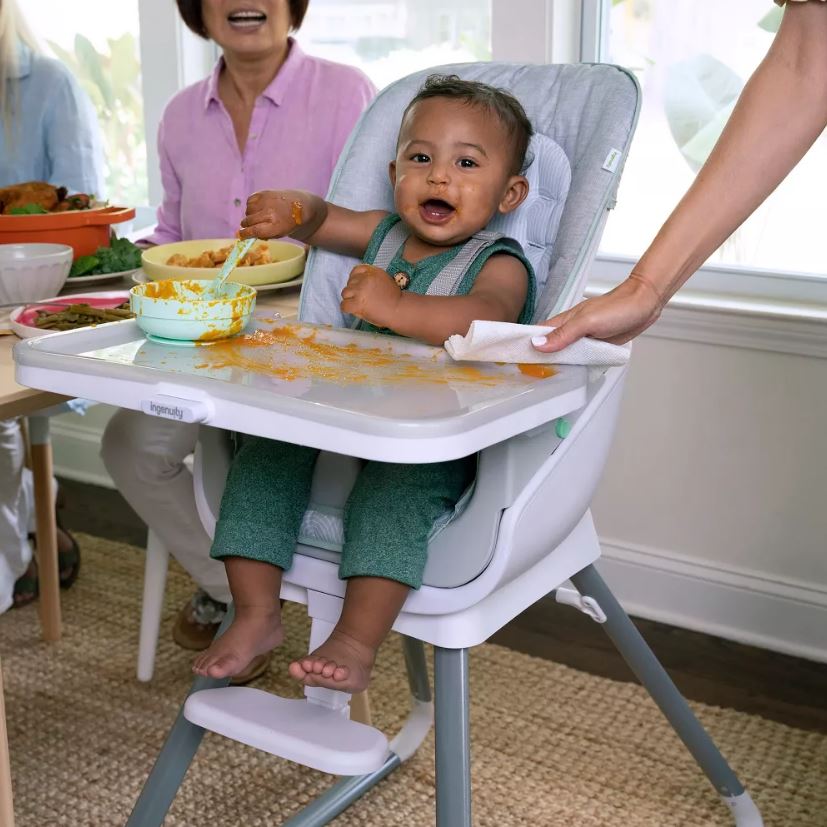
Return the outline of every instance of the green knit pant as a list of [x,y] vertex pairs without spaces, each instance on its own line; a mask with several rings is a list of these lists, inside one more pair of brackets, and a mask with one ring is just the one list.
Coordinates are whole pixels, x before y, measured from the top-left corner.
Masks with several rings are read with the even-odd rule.
[[[474,476],[477,460],[473,457],[431,464],[401,464],[370,461],[362,469],[347,502],[344,515],[344,541],[339,572],[340,577],[375,576],[394,580],[419,589],[427,558],[428,536],[437,518],[454,507]],[[242,557],[268,562],[287,571],[291,565],[303,516],[308,504],[314,467],[318,450],[257,437],[245,437],[229,471],[211,553],[213,558]]]

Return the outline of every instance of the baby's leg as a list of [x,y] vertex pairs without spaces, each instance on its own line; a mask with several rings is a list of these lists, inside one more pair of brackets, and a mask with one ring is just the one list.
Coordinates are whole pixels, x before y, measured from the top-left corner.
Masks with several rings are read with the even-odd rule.
[[234,618],[229,628],[205,651],[197,657],[193,664],[193,671],[204,676],[220,678],[236,675],[243,671],[255,657],[270,651],[282,643],[283,634],[279,596],[283,569],[269,563],[242,557],[229,557],[224,560],[233,600]]
[[227,631],[196,659],[192,669],[198,674],[219,678],[235,675],[244,670],[254,657],[269,651],[282,642],[283,635],[279,599],[283,571],[290,568],[303,515],[306,509],[317,453],[314,449],[247,436],[233,462],[228,478],[211,553],[213,557],[224,559],[236,616]]
[[354,577],[348,580],[344,605],[341,616],[329,638],[310,655],[290,665],[289,672],[292,677],[309,686],[323,686],[352,693],[359,692],[367,688],[378,648],[389,632],[410,590],[406,584],[380,577]]
[[339,575],[348,581],[342,614],[329,639],[311,654],[291,664],[290,675],[307,685],[318,685],[353,693],[367,688],[378,647],[390,630],[411,588],[419,588],[427,559],[428,536],[437,518],[455,505],[473,478],[477,460],[473,457],[451,462],[417,465],[370,462],[363,468],[349,499],[345,515],[345,543]]

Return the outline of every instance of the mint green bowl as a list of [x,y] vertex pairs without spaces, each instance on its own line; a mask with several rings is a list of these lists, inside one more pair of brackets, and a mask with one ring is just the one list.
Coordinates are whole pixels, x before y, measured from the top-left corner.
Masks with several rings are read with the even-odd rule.
[[212,280],[162,280],[137,285],[130,290],[130,308],[135,315],[137,324],[147,335],[172,340],[205,342],[226,338],[241,332],[247,325],[255,307],[256,291],[250,286],[227,281],[222,288],[219,299],[211,294]]

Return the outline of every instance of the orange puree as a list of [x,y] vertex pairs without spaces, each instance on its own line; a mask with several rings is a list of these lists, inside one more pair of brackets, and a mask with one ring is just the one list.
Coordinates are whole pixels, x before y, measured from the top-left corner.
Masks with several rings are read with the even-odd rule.
[[540,364],[519,363],[517,368],[525,375],[537,378],[547,378],[555,375],[556,371],[553,366]]
[[161,281],[154,281],[147,284],[144,293],[145,297],[164,299],[174,299],[178,298],[178,292],[174,280],[163,280]]
[[[213,369],[236,368],[288,381],[304,378],[317,378],[344,383],[361,383],[384,380],[401,381],[419,381],[441,384],[461,382],[496,384],[499,377],[486,374],[476,368],[430,363],[402,354],[395,354],[387,347],[361,347],[354,343],[340,345],[317,341],[317,331],[290,325],[281,325],[269,330],[261,330],[216,343],[205,352],[206,365]],[[288,365],[279,364],[279,351],[300,359],[300,363]],[[264,349],[260,356],[255,354]]]
[[[217,342],[203,351],[204,361],[197,367],[213,369],[233,368],[286,381],[317,378],[344,384],[376,382],[419,382],[444,385],[462,383],[495,386],[506,377],[477,367],[447,363],[437,359],[436,353],[430,360],[395,352],[381,345],[364,347],[354,343],[339,345],[318,340],[318,331],[295,325],[286,324]],[[553,375],[553,368],[532,365],[519,367],[528,376],[545,377]]]
[[292,202],[291,209],[291,216],[294,222],[298,226],[303,223],[303,206],[301,202],[297,200]]

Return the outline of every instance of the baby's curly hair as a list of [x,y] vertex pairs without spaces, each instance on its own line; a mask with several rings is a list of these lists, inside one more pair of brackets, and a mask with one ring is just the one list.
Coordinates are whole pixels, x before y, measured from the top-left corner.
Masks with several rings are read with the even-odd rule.
[[456,75],[430,75],[403,112],[403,120],[413,105],[420,101],[437,97],[459,100],[471,106],[481,107],[498,118],[513,141],[514,160],[512,175],[521,172],[525,163],[528,146],[534,130],[523,107],[516,97],[506,90],[476,81],[465,80]]

